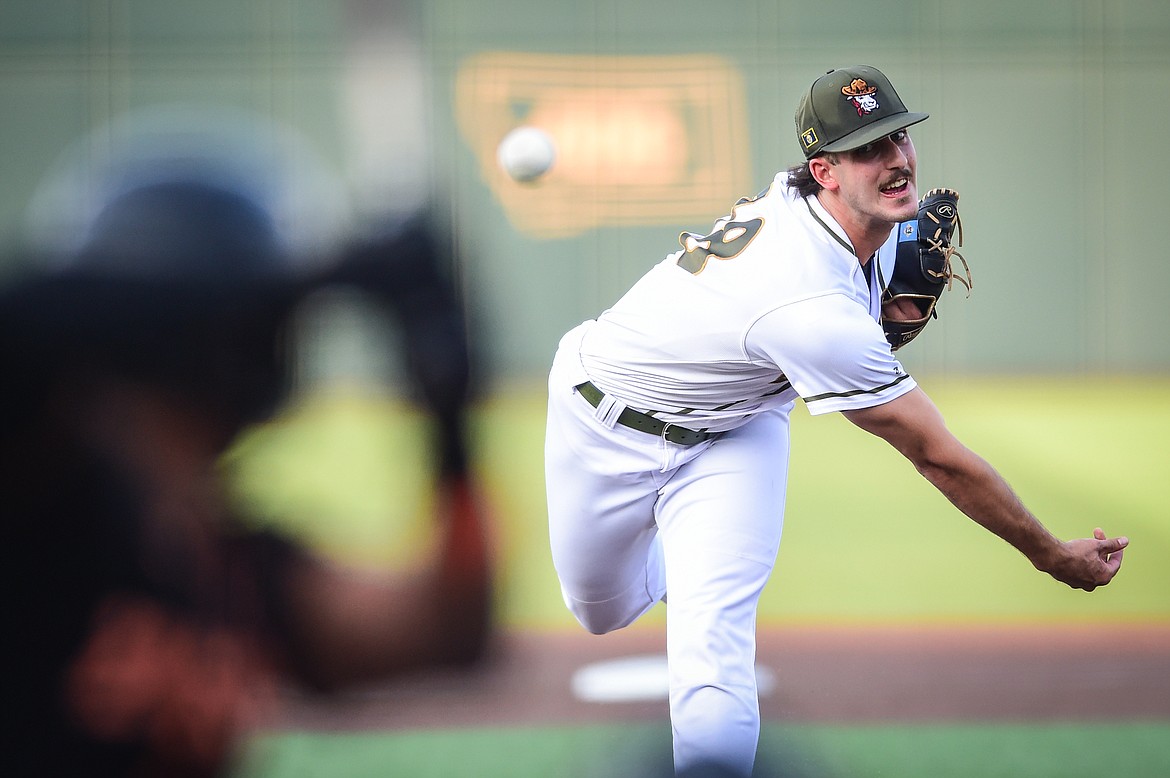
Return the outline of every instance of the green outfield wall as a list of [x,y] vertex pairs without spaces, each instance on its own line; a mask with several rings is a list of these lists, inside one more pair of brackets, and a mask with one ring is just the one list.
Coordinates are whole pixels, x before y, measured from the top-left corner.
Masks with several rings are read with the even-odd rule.
[[[441,203],[465,255],[458,274],[474,312],[475,337],[492,378],[542,374],[561,332],[606,306],[644,270],[674,249],[681,229],[703,232],[741,196],[753,194],[798,157],[792,115],[800,92],[815,76],[835,65],[869,63],[885,69],[911,107],[933,115],[915,130],[921,189],[942,184],[959,190],[975,293],[947,299],[928,337],[906,352],[908,368],[936,372],[1164,372],[1170,365],[1170,266],[1166,237],[1170,157],[1164,150],[1170,118],[1170,5],[1152,0],[997,0],[757,2],[523,0],[402,2],[281,0],[127,0],[111,2],[11,0],[0,5],[0,233],[13,242],[35,189],[68,145],[126,111],[166,102],[222,103],[259,111],[301,131],[343,180],[356,219],[378,218],[424,198]],[[494,166],[494,144],[507,128],[528,121],[556,127],[563,156],[546,183],[524,189],[504,179]]]

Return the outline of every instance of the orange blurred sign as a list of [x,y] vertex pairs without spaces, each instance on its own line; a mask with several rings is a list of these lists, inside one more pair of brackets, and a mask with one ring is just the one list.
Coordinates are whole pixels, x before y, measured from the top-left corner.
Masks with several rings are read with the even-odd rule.
[[[743,82],[739,70],[718,56],[587,56],[494,52],[473,56],[462,65],[456,79],[456,113],[460,132],[477,157],[483,177],[502,204],[510,221],[520,230],[538,237],[562,237],[578,234],[596,226],[683,222],[723,212],[750,187],[750,154]],[[496,146],[508,131],[519,125],[539,126],[551,136],[558,150],[554,168],[536,184],[520,184],[510,179],[496,164]]]

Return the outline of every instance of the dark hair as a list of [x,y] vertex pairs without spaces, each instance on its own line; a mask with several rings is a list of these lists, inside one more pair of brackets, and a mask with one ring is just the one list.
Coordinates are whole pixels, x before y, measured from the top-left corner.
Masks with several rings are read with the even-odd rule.
[[788,184],[798,192],[803,197],[813,196],[821,190],[821,186],[812,175],[810,169],[809,164],[807,161],[799,165],[788,168]]
[[[788,168],[788,183],[803,197],[813,196],[820,192],[823,187],[818,183],[811,172],[810,165],[811,159],[799,165]],[[837,164],[837,155],[832,152],[812,157],[823,156],[832,164]]]

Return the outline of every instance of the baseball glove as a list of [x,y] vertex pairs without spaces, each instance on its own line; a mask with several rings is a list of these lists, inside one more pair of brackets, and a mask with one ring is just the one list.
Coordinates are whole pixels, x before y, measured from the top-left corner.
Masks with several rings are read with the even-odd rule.
[[[962,245],[962,227],[957,209],[958,193],[951,189],[935,188],[927,192],[920,200],[917,220],[901,223],[893,276],[883,290],[883,309],[882,324],[887,340],[895,351],[913,340],[925,327],[931,318],[937,318],[936,306],[944,290],[949,290],[957,279],[965,287],[969,296],[972,286],[971,274],[966,261],[955,248]],[[963,274],[955,274],[952,262],[956,257],[963,266]]]

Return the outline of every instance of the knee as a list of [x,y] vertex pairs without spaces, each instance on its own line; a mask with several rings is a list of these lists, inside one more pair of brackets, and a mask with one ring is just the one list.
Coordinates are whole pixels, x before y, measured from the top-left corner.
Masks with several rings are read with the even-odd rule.
[[590,633],[594,635],[603,635],[620,629],[632,622],[634,618],[620,619],[608,609],[595,607],[590,607],[598,604],[576,603],[570,605],[570,610],[578,622]]
[[578,616],[578,622],[591,634],[597,636],[604,635],[619,629],[620,627],[604,624],[595,623],[582,619]]
[[603,635],[627,626],[637,619],[645,610],[647,606],[643,603],[632,605],[617,599],[599,602],[578,601],[562,589],[564,601],[569,610],[580,624],[592,635]]

